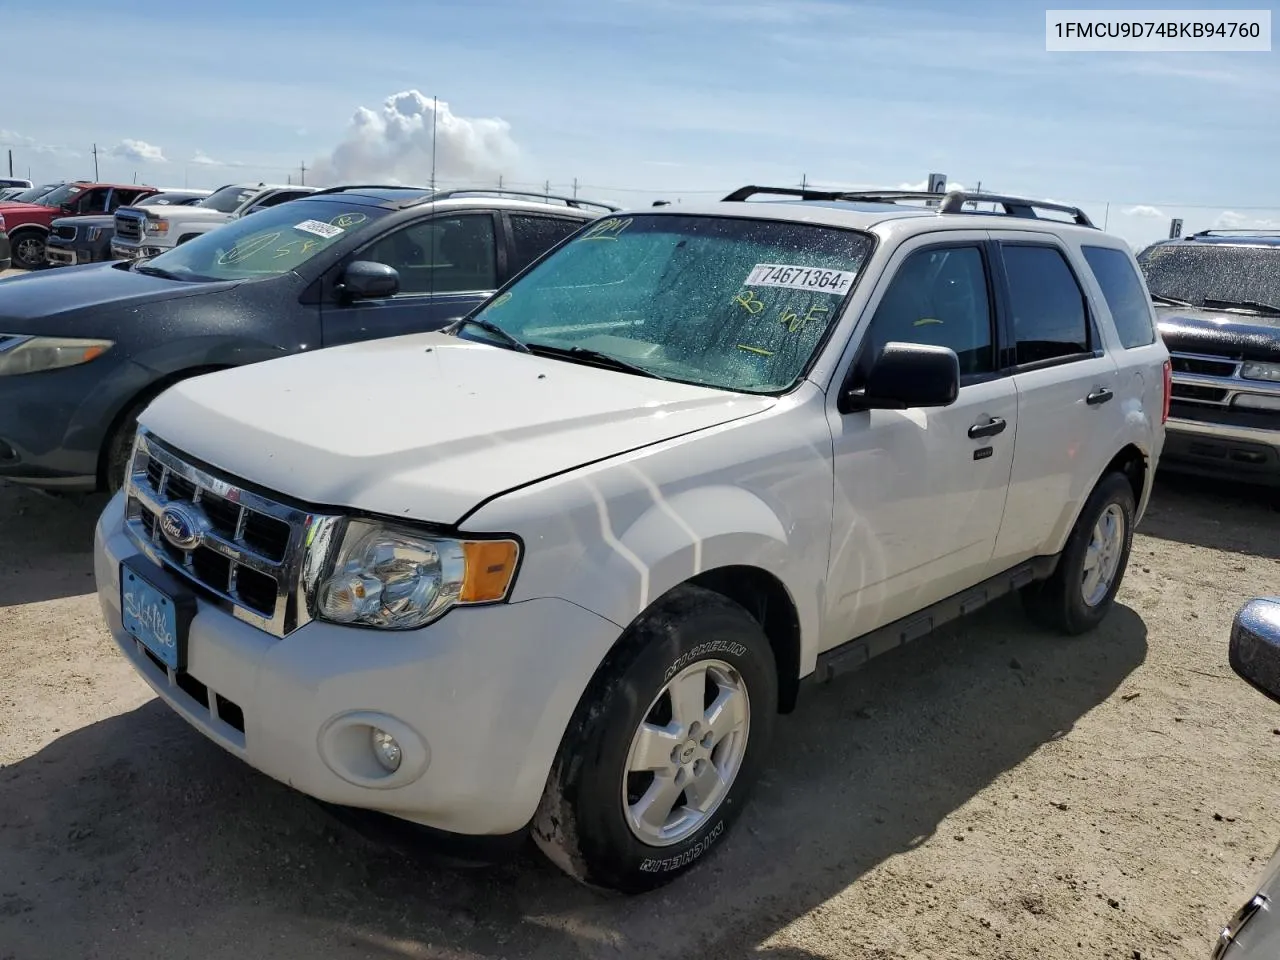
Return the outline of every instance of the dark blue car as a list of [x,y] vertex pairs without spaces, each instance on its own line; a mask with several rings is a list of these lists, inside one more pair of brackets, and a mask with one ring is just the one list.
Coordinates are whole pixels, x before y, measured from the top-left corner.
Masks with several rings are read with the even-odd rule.
[[486,190],[439,192],[405,187],[339,187],[274,207],[234,221],[150,260],[83,265],[0,280],[0,478],[35,486],[81,491],[118,489],[127,464],[137,416],[156,395],[179,380],[219,369],[344,343],[438,329],[469,311],[509,278],[609,207],[571,198],[518,197]]

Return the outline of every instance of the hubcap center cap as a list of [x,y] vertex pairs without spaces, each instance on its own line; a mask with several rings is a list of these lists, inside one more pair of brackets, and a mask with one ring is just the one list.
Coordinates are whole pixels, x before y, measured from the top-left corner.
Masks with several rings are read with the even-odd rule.
[[695,755],[697,748],[696,742],[690,739],[681,747],[679,755],[679,762],[682,764],[687,764],[692,761]]

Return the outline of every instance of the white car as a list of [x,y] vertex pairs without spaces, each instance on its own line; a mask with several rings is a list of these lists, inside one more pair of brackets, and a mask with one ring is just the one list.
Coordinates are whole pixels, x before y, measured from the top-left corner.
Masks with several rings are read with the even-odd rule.
[[142,206],[121,207],[115,214],[115,232],[110,248],[113,259],[128,260],[156,256],[232,220],[316,192],[318,187],[256,183],[226,185],[216,190],[198,204],[176,210],[159,211]]
[[126,486],[106,507],[96,531],[96,576],[104,615],[121,651],[166,702],[206,736],[265,773],[327,803],[379,812],[474,840],[533,837],[557,864],[590,884],[637,892],[669,881],[721,844],[767,760],[770,737],[806,678],[825,679],[1017,589],[1040,622],[1072,635],[1096,626],[1112,606],[1161,453],[1169,391],[1168,358],[1130,248],[1071,208],[1007,197],[899,194],[837,194],[745,188],[718,203],[611,214],[573,234],[451,329],[304,354],[182,381],[143,413]]

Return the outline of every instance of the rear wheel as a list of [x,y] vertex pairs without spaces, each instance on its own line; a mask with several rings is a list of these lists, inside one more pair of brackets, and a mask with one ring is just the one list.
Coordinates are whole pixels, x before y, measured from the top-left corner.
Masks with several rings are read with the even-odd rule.
[[32,229],[20,229],[10,235],[12,265],[18,269],[33,270],[44,265],[46,249],[45,237],[40,231]]
[[661,886],[691,868],[720,843],[741,810],[765,760],[777,708],[777,676],[772,650],[758,623],[741,606],[710,590],[689,586],[677,588],[631,628],[593,680],[566,732],[533,827],[535,840],[552,861],[581,882],[634,893]]
[[1088,499],[1077,520],[1053,577],[1023,590],[1023,599],[1030,616],[1041,625],[1071,635],[1080,634],[1096,627],[1111,609],[1125,572],[1131,548],[1136,507],[1133,489],[1127,477],[1119,473],[1112,473],[1103,478]]

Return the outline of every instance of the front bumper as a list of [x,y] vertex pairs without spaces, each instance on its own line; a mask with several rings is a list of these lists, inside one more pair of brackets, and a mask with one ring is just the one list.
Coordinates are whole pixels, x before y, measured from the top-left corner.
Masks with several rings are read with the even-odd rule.
[[132,260],[147,257],[157,256],[171,248],[172,244],[165,244],[165,240],[149,237],[139,241],[125,241],[113,239],[110,245],[111,258],[115,260]]
[[1171,471],[1211,476],[1223,476],[1259,483],[1280,485],[1280,429],[1274,429],[1198,419],[1171,417],[1166,425],[1166,439],[1159,465]]
[[50,244],[46,244],[45,258],[47,264],[54,266],[72,266],[84,262],[91,262],[87,259],[81,259],[81,254],[73,248],[67,247],[56,247]]
[[[243,622],[212,602],[200,599],[190,627],[186,672],[162,670],[122,628],[119,563],[137,552],[122,528],[124,497],[117,494],[106,507],[95,532],[95,572],[103,616],[121,652],[162,699],[197,730],[256,769],[322,802],[380,812],[454,834],[502,837],[525,829],[535,812],[560,739],[593,671],[620,631],[615,625],[565,600],[545,599],[456,610],[424,629],[394,633],[351,628],[314,621],[279,640]],[[398,772],[383,780],[371,776],[367,726],[378,726],[403,739],[404,759]]]

